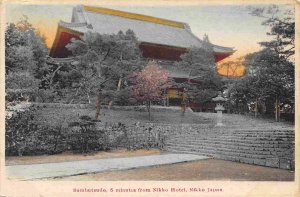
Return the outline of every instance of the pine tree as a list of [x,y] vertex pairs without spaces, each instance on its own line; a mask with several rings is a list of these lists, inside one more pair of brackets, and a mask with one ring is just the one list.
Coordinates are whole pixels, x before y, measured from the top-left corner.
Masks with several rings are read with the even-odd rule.
[[128,30],[125,34],[121,31],[115,35],[101,35],[98,33],[89,32],[84,35],[81,40],[74,40],[66,46],[71,51],[78,63],[75,67],[76,67],[74,72],[77,72],[77,76],[72,83],[77,85],[74,90],[75,94],[72,95],[73,98],[79,95],[79,93],[87,97],[90,103],[90,96],[98,96],[96,103],[100,103],[104,100],[108,101],[119,100],[120,93],[121,85],[123,88],[123,93],[129,91],[128,87],[128,82],[131,74],[135,71],[141,70],[144,65],[143,61],[141,59],[141,53],[137,45],[137,40],[132,30]]
[[[183,87],[188,89],[189,97],[193,100],[197,102],[206,102],[211,100],[218,92],[218,91],[222,89],[222,84],[221,79],[217,72],[213,50],[212,44],[210,43],[207,35],[204,36],[201,48],[192,48],[186,53],[181,56],[181,61],[175,64],[178,69],[188,74],[188,81],[182,84],[178,84],[179,87]],[[198,84],[192,84],[190,80],[198,81]]]
[[267,114],[274,114],[277,122],[280,118],[280,103],[294,105],[295,82],[294,75],[294,70],[295,66],[294,61],[294,52],[295,44],[294,46],[295,23],[293,10],[289,9],[282,13],[278,6],[274,6],[270,6],[261,8],[251,8],[251,13],[253,16],[265,18],[265,21],[261,24],[270,27],[269,32],[267,32],[271,39],[270,41],[262,42],[260,44],[263,48],[262,50],[248,55],[246,57],[245,65],[248,69],[246,76],[241,80],[235,84],[233,96],[238,100],[242,97],[246,99],[248,104],[255,103],[256,108],[255,111],[257,114],[257,109],[258,103],[264,103]]

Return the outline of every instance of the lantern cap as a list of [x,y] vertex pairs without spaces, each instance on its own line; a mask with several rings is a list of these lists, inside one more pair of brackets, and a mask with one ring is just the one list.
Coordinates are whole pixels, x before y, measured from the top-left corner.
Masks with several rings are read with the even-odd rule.
[[226,100],[222,95],[222,94],[223,93],[219,92],[217,97],[211,99],[215,102],[220,102],[218,103],[222,102],[225,102]]

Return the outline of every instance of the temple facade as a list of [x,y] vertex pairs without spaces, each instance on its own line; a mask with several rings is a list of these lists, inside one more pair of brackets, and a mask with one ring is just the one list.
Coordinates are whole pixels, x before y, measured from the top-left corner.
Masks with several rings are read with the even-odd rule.
[[[126,32],[129,29],[133,30],[138,40],[139,46],[140,49],[144,58],[157,60],[159,64],[168,69],[173,80],[182,82],[188,79],[188,75],[184,73],[179,73],[175,70],[172,70],[173,63],[180,60],[180,56],[188,51],[192,47],[203,47],[203,41],[193,34],[188,24],[186,23],[168,20],[160,18],[133,13],[99,7],[78,5],[73,8],[72,18],[71,22],[67,22],[59,21],[56,36],[49,55],[56,61],[70,57],[73,54],[65,47],[72,39],[80,39],[87,31],[96,32],[100,34],[116,34],[120,31]],[[225,47],[212,44],[216,63],[220,61],[234,53],[233,48]],[[175,87],[167,90],[167,105],[176,105],[180,99],[180,89]],[[191,107],[197,107],[197,104],[191,103]]]

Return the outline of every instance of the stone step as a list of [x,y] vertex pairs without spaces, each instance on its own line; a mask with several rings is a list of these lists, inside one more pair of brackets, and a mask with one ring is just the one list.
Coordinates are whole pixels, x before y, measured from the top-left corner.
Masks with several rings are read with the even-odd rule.
[[165,141],[165,145],[181,146],[185,146],[204,147],[220,147],[227,148],[225,147],[236,148],[247,149],[262,150],[275,151],[279,149],[283,149],[283,150],[292,148],[295,145],[291,143],[287,144],[247,144],[243,143],[225,142],[208,142],[210,143],[204,142],[193,143],[189,142],[175,142]]
[[250,137],[254,138],[259,137],[265,137],[282,138],[294,138],[294,133],[287,134],[289,133],[284,134],[280,134],[276,133],[272,134],[240,134],[240,135],[232,133],[197,133],[191,133],[193,134],[188,133],[186,134],[174,134],[171,136],[178,137],[191,137],[208,136],[213,136],[211,137],[217,136],[221,136],[219,135],[226,137]]
[[195,148],[207,148],[211,147],[228,148],[238,148],[242,150],[253,150],[262,151],[264,150],[273,151],[276,149],[273,147],[263,147],[265,148],[251,146],[247,145],[248,146],[233,144],[205,144],[201,143],[199,144],[195,144],[179,143],[173,143],[167,142],[166,141],[165,146],[173,146],[171,147],[177,146],[181,147],[182,146],[193,146]]
[[[264,159],[268,157],[268,156],[265,155],[258,155],[246,154],[231,152],[222,151],[208,150],[197,150],[186,148],[182,148],[176,147],[178,148],[167,149],[169,148],[164,149],[170,152],[176,151],[179,152],[191,152],[195,154],[201,154],[206,156],[210,156],[218,158],[218,156],[231,157],[237,158],[242,157],[247,158],[260,159]],[[269,156],[269,157],[273,157],[271,156]]]
[[[165,141],[164,149],[171,152],[189,153],[210,156],[215,158],[245,163],[254,164],[272,167],[277,167],[285,169],[289,169],[294,168],[286,166],[293,166],[295,135],[293,130],[274,131],[270,130],[265,131],[251,130],[246,131],[241,130],[237,131],[222,131],[214,130],[211,132],[207,132],[207,130],[202,130],[197,132],[178,133],[174,133],[166,138]],[[282,160],[284,164],[280,164]]]
[[170,139],[166,139],[166,142],[178,143],[197,144],[202,143],[211,144],[209,143],[216,144],[223,143],[242,144],[250,144],[254,146],[262,146],[265,144],[270,144],[283,147],[286,145],[293,145],[294,143],[294,141],[276,141],[258,140],[250,140],[232,139],[213,138],[207,139],[189,139],[185,138],[185,139],[172,138]]
[[[289,165],[284,165],[286,164],[286,158],[281,159],[279,158],[270,158],[260,159],[243,157],[239,156],[240,157],[225,155],[213,154],[215,155],[207,155],[207,156],[215,158],[220,159],[231,161],[238,162],[255,165],[265,166],[279,168],[291,170],[291,166]],[[173,150],[169,152],[179,153],[194,154],[203,155],[203,153],[189,151]],[[280,160],[283,161],[281,160],[285,161],[285,164],[284,162],[280,162]]]
[[259,131],[255,132],[235,132],[237,131],[231,132],[223,132],[218,131],[208,132],[205,130],[206,131],[202,131],[187,133],[179,133],[174,135],[178,135],[194,136],[201,135],[223,135],[228,136],[254,136],[252,137],[261,136],[294,136],[294,131],[280,132],[273,131],[271,132],[263,132]]
[[259,145],[240,143],[230,143],[226,142],[222,143],[218,143],[214,142],[210,143],[201,142],[197,143],[183,142],[175,142],[165,141],[165,145],[176,146],[185,146],[204,147],[213,147],[234,148],[247,149],[263,151],[263,150],[274,151],[278,149],[287,149],[291,147],[289,146],[293,146],[295,145],[291,143],[289,144],[278,145],[276,144],[259,144]]
[[282,139],[286,138],[291,139],[289,138],[294,138],[294,135],[286,136],[288,135],[281,136],[277,135],[263,136],[243,136],[229,135],[219,134],[213,135],[205,134],[201,134],[199,135],[171,135],[168,137],[173,138],[247,138],[252,139],[263,138],[265,139],[272,138],[276,139],[274,138]]
[[293,137],[246,137],[228,136],[196,136],[192,137],[188,136],[185,137],[181,136],[171,136],[167,139],[174,140],[183,140],[181,139],[190,140],[209,140],[207,139],[216,140],[220,140],[220,139],[228,141],[242,140],[247,141],[284,141],[294,141],[295,138]]
[[288,140],[295,137],[294,135],[279,135],[273,134],[275,135],[255,135],[257,136],[251,135],[253,136],[246,135],[242,136],[234,135],[222,135],[223,138],[243,138],[254,139],[254,140],[258,138],[267,139],[285,139],[287,138]]
[[[195,127],[191,128],[190,133],[203,133],[201,132],[210,133],[225,133],[241,135],[246,134],[272,134],[276,133],[281,134],[286,134],[295,133],[293,129],[289,130],[262,130],[259,128],[255,130],[235,130],[237,129],[229,130],[230,129],[222,130],[216,130],[209,128],[198,129],[202,127],[196,126],[198,127]],[[183,128],[184,130],[184,127]]]
[[215,157],[217,156],[218,158],[223,157],[221,158],[225,157],[225,158],[229,156],[235,158],[242,158],[261,159],[272,158],[285,157],[289,155],[274,155],[268,154],[270,155],[259,154],[255,154],[243,153],[230,151],[211,149],[194,149],[182,147],[173,147],[171,148],[165,147],[165,151],[166,150],[170,152],[174,151],[185,152],[189,152],[206,155],[207,156],[211,156]]
[[209,157],[221,159],[233,161],[240,161],[240,159],[248,159],[245,157],[240,156],[236,157],[231,155],[222,155],[214,153],[206,153],[205,151],[199,152],[184,150],[179,150],[176,149],[172,150],[167,150],[167,152],[178,153],[194,154],[197,155],[204,155]]
[[244,154],[248,154],[265,155],[279,156],[291,154],[293,154],[287,150],[278,149],[268,150],[261,150],[249,149],[238,147],[225,147],[207,146],[203,146],[185,145],[177,146],[179,145],[173,145],[167,144],[165,147],[165,148],[170,150],[175,149],[187,149],[199,151],[206,150],[210,150],[218,152],[218,151],[227,152],[232,152]]
[[288,148],[264,148],[258,149],[255,147],[251,147],[235,146],[231,146],[207,145],[199,144],[201,145],[182,144],[166,144],[165,147],[170,147],[174,148],[179,147],[191,148],[201,150],[201,149],[218,150],[236,151],[241,152],[249,152],[259,154],[276,154],[289,152],[290,149]]

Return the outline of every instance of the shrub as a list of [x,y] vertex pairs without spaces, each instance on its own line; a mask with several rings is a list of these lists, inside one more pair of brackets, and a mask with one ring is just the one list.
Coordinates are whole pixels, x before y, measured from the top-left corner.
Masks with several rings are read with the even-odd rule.
[[35,94],[36,90],[30,89],[6,89],[6,90],[5,100],[8,102],[12,102],[31,101],[35,99]]
[[99,127],[101,128],[96,128],[95,120],[88,116],[81,116],[79,121],[73,122],[69,124],[70,129],[67,135],[68,140],[68,144],[73,152],[87,153],[93,151],[107,150],[115,148],[122,147],[123,141],[125,140],[124,135],[126,131],[125,125],[120,123],[108,125],[106,124]]
[[90,149],[94,148],[97,144],[98,139],[97,132],[95,132],[95,123],[90,116],[81,116],[79,121],[69,123],[69,127],[72,128],[71,132],[69,135],[69,143],[74,151],[78,151],[82,153],[86,153],[90,151]]
[[53,126],[43,125],[35,120],[35,111],[38,109],[34,107],[30,107],[23,111],[14,112],[11,117],[6,119],[5,126],[6,126],[5,139],[5,147],[6,155],[16,155],[20,156],[25,155],[53,154],[58,153],[65,151],[67,147],[66,144],[65,128],[62,127],[62,125]]
[[[130,150],[142,148],[160,148],[163,146],[164,138],[161,129],[153,127],[153,125],[147,126],[138,124],[128,125],[121,123],[98,123],[90,117],[84,115],[79,117],[77,121],[70,122],[68,125],[63,123],[65,119],[61,117],[59,121],[50,120],[52,116],[42,117],[38,110],[43,110],[46,108],[38,108],[32,106],[23,111],[18,111],[13,113],[12,116],[6,118],[5,149],[7,156],[16,155],[30,155],[55,154],[70,150],[79,153],[86,153],[94,151],[107,150],[118,148],[126,148]],[[73,120],[78,118],[73,116],[68,118]],[[51,114],[56,114],[60,112],[50,113]]]
[[54,92],[52,91],[54,90],[46,89],[39,89],[36,93],[36,99],[38,102],[49,103],[55,101],[55,99],[57,96],[58,95]]
[[33,146],[35,141],[33,133],[37,128],[37,126],[33,121],[34,116],[33,115],[35,108],[29,108],[28,110],[17,112],[12,114],[12,118],[6,119],[5,125],[6,129],[5,137],[6,147],[6,152],[8,155],[13,154],[13,155],[18,154],[16,155],[22,156],[24,151],[26,147],[31,146]]

